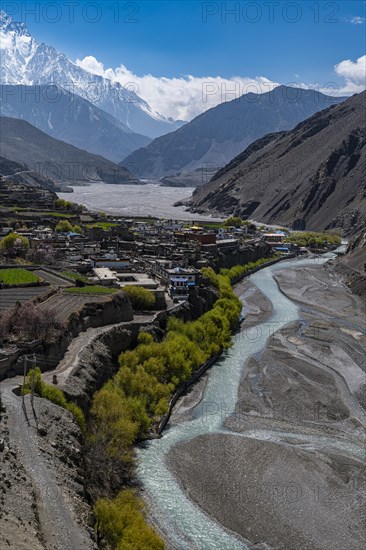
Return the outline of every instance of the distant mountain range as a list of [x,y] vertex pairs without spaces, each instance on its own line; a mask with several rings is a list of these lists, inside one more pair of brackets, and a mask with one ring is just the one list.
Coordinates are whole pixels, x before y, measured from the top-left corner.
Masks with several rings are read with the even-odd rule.
[[102,156],[116,162],[136,149],[149,143],[151,139],[133,132],[114,117],[78,96],[62,89],[56,85],[29,86],[19,85],[0,85],[0,115],[8,117],[23,119],[54,138],[64,141],[77,147]]
[[317,230],[339,228],[349,235],[354,234],[366,226],[366,127],[365,123],[366,101],[366,91],[350,98],[343,103],[320,112],[300,124],[293,131],[270,134],[252,144],[215,175],[210,182],[196,189],[190,202],[192,211],[237,215],[268,223],[281,224],[300,229]]
[[88,72],[69,60],[65,55],[54,48],[43,43],[39,44],[29,33],[25,24],[16,22],[4,12],[0,11],[0,82],[4,84],[29,85],[56,84],[64,89],[85,99],[114,117],[131,131],[152,138],[168,133],[180,127],[185,122],[168,119],[154,110],[141,98],[135,92],[126,89],[118,83],[114,83],[107,79]]
[[122,160],[121,165],[136,166],[136,175],[144,178],[157,179],[182,173],[183,178],[187,179],[184,173],[201,169],[203,174],[213,170],[217,171],[251,143],[269,133],[292,129],[297,124],[315,113],[331,105],[340,103],[346,99],[327,96],[313,90],[279,86],[270,92],[261,94],[250,93],[232,101],[221,104],[203,113],[181,128],[170,134],[157,138],[146,147],[138,150]]
[[53,138],[23,120],[5,117],[0,117],[1,130],[0,135],[0,148],[3,159],[24,165],[31,171],[39,175],[42,180],[50,179],[55,182],[70,185],[81,182],[100,182],[121,184],[126,183],[140,184],[139,180],[132,175],[129,171],[100,156],[95,155]]

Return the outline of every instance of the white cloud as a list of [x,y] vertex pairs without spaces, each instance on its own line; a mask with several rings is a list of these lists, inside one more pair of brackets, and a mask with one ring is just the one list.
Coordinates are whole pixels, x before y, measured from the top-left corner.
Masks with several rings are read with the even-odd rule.
[[353,16],[349,21],[350,23],[358,25],[361,24],[365,23],[366,19],[365,17],[357,16]]
[[102,63],[98,62],[96,58],[93,56],[87,56],[81,61],[77,60],[76,64],[78,65],[87,71],[91,73],[96,74],[100,76],[104,76],[104,68]]
[[[189,121],[206,110],[225,101],[229,101],[249,92],[262,93],[270,91],[280,84],[262,76],[253,78],[237,76],[228,79],[216,76],[195,77],[191,75],[171,78],[159,77],[149,74],[141,76],[137,76],[125,66],[121,65],[115,69],[107,68],[93,56],[88,56],[83,59],[76,61],[77,65],[92,73],[108,78],[113,82],[118,82],[130,90],[134,91],[150,105],[153,110],[167,117]],[[345,79],[345,84],[340,86],[335,82],[321,85],[298,82],[284,83],[289,86],[313,89],[328,95],[344,95],[358,93],[365,89],[366,55],[354,61],[345,59],[333,68],[338,76]],[[295,78],[300,79],[301,75],[296,73]]]
[[76,64],[88,71],[105,77],[113,82],[117,82],[134,91],[149,103],[153,110],[173,119],[190,120],[204,111],[219,104],[239,97],[248,92],[261,93],[268,92],[279,84],[264,77],[257,77],[253,79],[245,77],[233,77],[228,79],[217,76],[195,77],[191,75],[173,78],[161,77],[156,77],[150,74],[138,76],[122,65],[114,69],[110,68],[106,69],[99,61],[92,56],[88,56],[81,60],[77,59]]
[[337,75],[345,79],[345,85],[340,92],[345,93],[358,93],[363,91],[366,87],[366,55],[359,57],[354,63],[352,60],[345,60],[334,66],[334,68]]

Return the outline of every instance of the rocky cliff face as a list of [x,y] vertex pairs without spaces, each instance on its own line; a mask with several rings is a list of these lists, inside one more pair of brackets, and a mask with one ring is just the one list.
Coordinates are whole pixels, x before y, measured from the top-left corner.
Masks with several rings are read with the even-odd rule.
[[352,292],[361,296],[366,296],[366,231],[362,231],[349,243],[346,254],[338,258],[338,260],[334,263],[337,271],[343,275],[346,284]]
[[347,235],[356,234],[366,223],[366,189],[364,179],[366,168],[366,131],[364,120],[366,101],[366,91],[337,106],[331,107],[302,122],[292,131],[269,135],[253,144],[215,175],[210,182],[196,190],[192,197],[191,206],[193,211],[237,215],[265,222],[291,226],[297,229],[319,230],[328,229],[340,229]]

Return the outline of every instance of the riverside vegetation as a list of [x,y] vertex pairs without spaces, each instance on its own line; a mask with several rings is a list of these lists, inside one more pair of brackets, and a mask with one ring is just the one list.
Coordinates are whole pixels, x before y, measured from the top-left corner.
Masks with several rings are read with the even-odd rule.
[[[168,322],[166,336],[161,342],[156,342],[150,334],[141,331],[136,349],[123,352],[119,358],[120,371],[93,397],[89,423],[93,445],[104,451],[109,458],[118,462],[123,467],[133,464],[132,455],[133,443],[147,438],[150,428],[167,412],[170,398],[175,389],[184,382],[206,361],[231,345],[231,335],[237,326],[242,306],[230,283],[251,270],[273,258],[265,258],[252,263],[216,273],[210,268],[205,268],[201,271],[219,291],[219,298],[212,309],[194,321],[185,322],[173,317]],[[145,523],[142,502],[131,489],[124,489],[111,499],[98,499],[95,505],[96,529],[102,543],[117,550],[164,549],[164,543],[152,528]]]
[[[223,270],[218,274],[211,268],[203,268],[202,273],[219,292],[219,297],[212,309],[194,321],[185,322],[173,317],[168,320],[166,335],[162,341],[156,342],[150,333],[140,332],[137,348],[122,353],[119,358],[120,370],[94,396],[90,412],[87,438],[90,445],[103,453],[121,468],[128,471],[127,483],[131,483],[133,472],[133,444],[147,438],[151,428],[167,412],[171,394],[203,364],[221,351],[230,347],[232,333],[237,327],[242,305],[232,288],[231,284],[252,269],[265,263],[274,258],[266,258],[241,266],[236,266],[228,270]],[[153,550],[164,550],[164,542],[151,526],[147,524],[144,514],[144,503],[131,488],[123,488],[114,498],[98,498],[94,507],[96,533],[101,548],[120,550],[139,550],[146,548]],[[30,394],[32,386],[37,395],[48,400],[72,413],[83,432],[87,432],[84,414],[76,404],[67,400],[61,389],[43,382],[40,368],[30,369],[22,390],[23,394]]]

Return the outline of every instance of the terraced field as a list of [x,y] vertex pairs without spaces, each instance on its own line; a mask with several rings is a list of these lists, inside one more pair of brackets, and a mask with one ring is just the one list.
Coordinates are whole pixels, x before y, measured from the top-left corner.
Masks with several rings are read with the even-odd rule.
[[43,294],[47,294],[50,290],[50,287],[40,286],[42,287],[26,287],[20,288],[0,289],[0,313],[14,306],[18,300],[21,303],[31,300]]
[[108,295],[92,295],[78,295],[58,293],[39,305],[40,308],[44,308],[55,312],[57,319],[60,323],[65,323],[71,314],[80,311],[85,304],[93,302],[94,303],[103,303],[109,299]]
[[39,282],[39,277],[32,272],[26,269],[20,268],[8,268],[4,269],[0,269],[0,282],[1,282],[7,285],[23,285],[35,283]]

